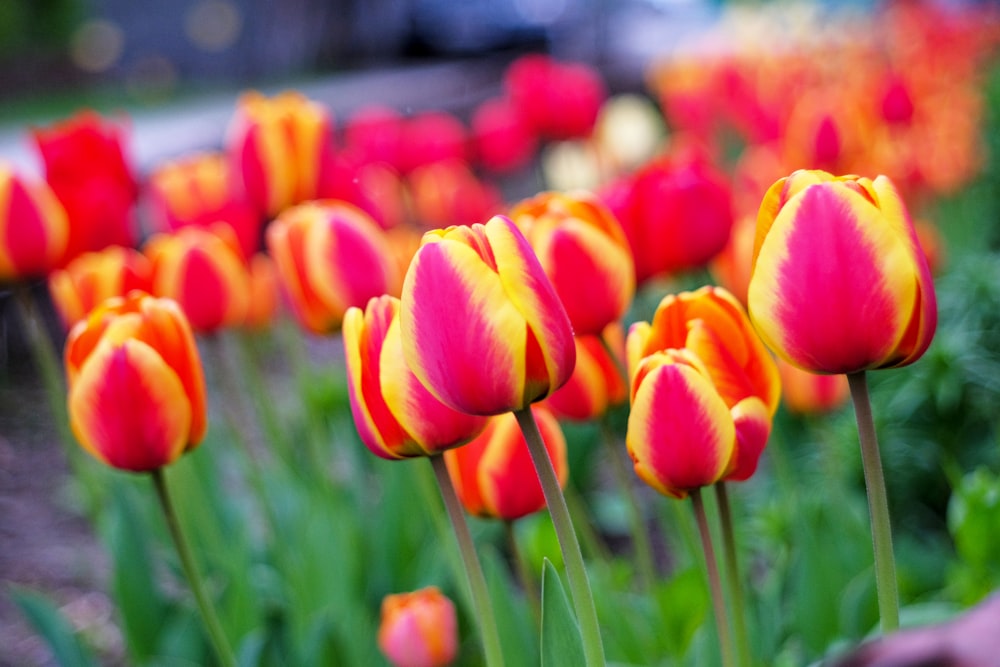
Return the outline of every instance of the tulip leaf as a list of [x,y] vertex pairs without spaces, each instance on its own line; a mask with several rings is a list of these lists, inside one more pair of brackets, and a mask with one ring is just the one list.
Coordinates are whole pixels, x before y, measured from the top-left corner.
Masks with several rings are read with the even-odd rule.
[[56,662],[63,667],[71,667],[96,665],[94,658],[74,632],[71,625],[54,604],[42,594],[17,587],[11,587],[11,598],[24,615],[31,626],[41,637],[51,651]]
[[537,610],[529,611],[525,600],[517,599],[518,587],[511,582],[507,570],[500,561],[498,554],[493,548],[482,550],[481,557],[489,591],[489,597],[493,606],[505,664],[530,667],[539,665],[539,657],[531,648],[538,645],[538,635],[534,628],[533,618],[537,619]]
[[580,630],[559,576],[551,562],[545,558],[543,565],[542,581],[541,662],[542,667],[559,667],[565,665],[580,665],[585,664],[584,654]]

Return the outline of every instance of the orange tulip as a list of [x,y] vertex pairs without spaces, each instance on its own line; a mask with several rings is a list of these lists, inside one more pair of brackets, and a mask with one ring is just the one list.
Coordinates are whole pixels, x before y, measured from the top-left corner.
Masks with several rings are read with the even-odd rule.
[[[469,443],[444,453],[445,462],[457,495],[467,511],[475,516],[514,520],[544,509],[546,503],[528,447],[513,413],[505,413],[491,418],[483,432]],[[545,406],[535,405],[531,408],[560,485],[565,486],[568,475],[568,468],[565,437],[554,415]]]
[[9,281],[46,275],[55,268],[64,256],[68,239],[68,221],[65,211],[46,183],[28,181],[19,176],[8,166],[0,164],[0,283]]
[[263,253],[256,253],[251,258],[249,264],[249,302],[246,316],[242,325],[249,329],[264,329],[273,322],[280,308],[280,287],[274,263],[270,256]]
[[628,390],[622,371],[624,364],[624,333],[620,324],[614,322],[603,334],[618,358],[612,358],[607,347],[597,335],[577,336],[575,340],[576,344],[577,361],[572,375],[567,383],[557,390],[544,402],[558,418],[581,421],[599,418],[610,408],[622,402],[627,398]]
[[830,375],[813,373],[796,367],[778,357],[777,364],[782,383],[783,403],[789,412],[797,414],[813,414],[830,412],[844,405],[850,395],[847,377],[841,374]]
[[388,595],[383,600],[381,610],[381,622],[378,633],[378,645],[385,656],[394,667],[446,667],[452,663],[458,653],[458,636],[456,611],[453,603],[433,585],[413,592]]
[[94,308],[111,297],[120,297],[134,290],[150,292],[152,282],[152,265],[146,257],[135,249],[119,246],[109,246],[101,250],[80,254],[63,268],[55,271],[49,276],[49,289],[54,305],[67,329],[83,318]]
[[206,400],[203,372],[191,329],[185,316],[174,300],[156,298],[140,292],[133,292],[122,298],[116,297],[106,301],[73,327],[66,342],[65,359],[69,385],[68,404],[72,430],[83,449],[110,466],[131,471],[149,471],[171,463],[200,442],[206,430]]

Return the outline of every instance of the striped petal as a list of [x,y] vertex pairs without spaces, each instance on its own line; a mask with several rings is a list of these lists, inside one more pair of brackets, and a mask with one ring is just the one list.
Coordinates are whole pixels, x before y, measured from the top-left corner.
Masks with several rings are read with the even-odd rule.
[[757,468],[759,460],[768,440],[771,428],[771,416],[765,404],[756,397],[750,396],[732,407],[731,412],[736,431],[736,446],[730,464],[730,468],[723,479],[730,481],[745,481],[753,475]]
[[673,363],[667,354],[657,353],[644,359],[635,376],[642,380],[636,389],[628,424],[626,443],[638,476],[661,493],[678,498],[684,498],[690,490],[716,482],[726,470],[734,450],[736,434],[731,414],[709,379],[693,367],[683,363]]
[[192,411],[183,386],[177,375],[151,347],[137,340],[127,340],[120,344],[105,343],[98,347],[84,365],[69,394],[69,411],[73,430],[84,449],[107,464],[131,471],[148,471],[172,462],[185,450],[191,428]]
[[912,255],[870,200],[856,190],[838,183],[825,183],[805,188],[782,207],[760,247],[748,297],[753,323],[768,346],[792,363],[804,369],[830,373],[846,373],[880,366],[890,357],[904,335],[918,294]]

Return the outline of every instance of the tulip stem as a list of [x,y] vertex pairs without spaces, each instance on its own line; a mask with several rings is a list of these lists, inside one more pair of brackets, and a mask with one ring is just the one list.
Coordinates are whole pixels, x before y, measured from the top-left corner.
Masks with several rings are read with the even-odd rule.
[[210,640],[220,663],[225,667],[236,667],[236,661],[214,609],[207,597],[189,547],[182,532],[167,486],[163,467],[150,471],[160,505],[186,577],[194,595]]
[[883,634],[899,628],[899,602],[887,494],[877,438],[874,425],[865,371],[847,374],[857,422],[863,468],[867,492],[874,552],[877,596]]
[[734,528],[728,490],[725,482],[720,481],[714,485],[719,509],[725,564],[731,597],[732,607],[732,615],[736,645],[740,664],[747,667],[752,664],[749,640],[746,623],[746,610],[744,604],[742,581],[739,570]]
[[643,590],[650,590],[656,581],[656,569],[652,549],[640,504],[632,481],[635,476],[630,474],[622,459],[623,454],[619,447],[615,435],[605,419],[601,421],[601,429],[608,456],[617,485],[624,493],[628,510],[631,527],[634,553]]
[[700,488],[695,488],[690,493],[699,530],[706,566],[722,661],[723,667],[731,667],[735,665],[731,640],[719,573],[713,544]]
[[436,477],[442,498],[450,518],[454,532],[465,566],[466,576],[479,623],[487,667],[502,667],[504,663],[498,631],[493,610],[490,601],[486,581],[464,513],[463,508],[457,496],[442,455],[429,456]]
[[587,667],[602,666],[606,664],[596,609],[580,547],[558,479],[530,406],[513,411],[529,449],[561,548],[569,585],[582,637],[585,660]]
[[505,534],[512,560],[526,598],[537,620],[541,617],[541,607],[537,589],[537,582],[527,561],[522,551],[518,545],[514,522],[510,520],[504,520]]

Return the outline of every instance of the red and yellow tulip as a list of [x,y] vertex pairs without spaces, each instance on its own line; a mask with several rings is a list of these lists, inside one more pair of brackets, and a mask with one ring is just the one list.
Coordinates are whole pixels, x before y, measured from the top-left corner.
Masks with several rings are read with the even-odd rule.
[[406,361],[417,377],[441,402],[469,414],[489,415],[521,409],[548,396],[570,378],[575,362],[575,346],[568,316],[526,239],[510,219],[499,215],[482,224],[427,231],[404,279],[400,315]]
[[585,192],[566,193],[544,192],[514,204],[509,216],[527,238],[567,312],[576,335],[598,335],[610,324],[621,319],[631,304],[635,291],[635,276],[631,249],[619,223],[612,213],[599,199]]
[[49,291],[53,302],[65,326],[69,328],[82,319],[94,308],[111,297],[121,297],[134,290],[150,292],[152,283],[152,265],[146,256],[134,249],[120,246],[109,246],[99,251],[87,252],[79,255],[64,267],[51,273],[48,281]]
[[332,152],[332,119],[328,108],[293,90],[268,98],[255,90],[240,96],[227,138],[227,153],[236,173],[241,176],[245,190],[260,213],[273,216],[290,206],[319,197],[318,187],[323,179],[323,170]]
[[211,230],[197,227],[185,227],[173,233],[156,234],[149,239],[143,249],[153,265],[152,293],[157,296],[174,299],[181,307],[194,329],[200,332],[211,332],[220,328],[241,325],[246,317],[250,303],[250,275],[237,240],[230,226],[216,225]]
[[748,300],[750,315],[759,334],[771,349],[797,367],[820,373],[848,373],[907,365],[921,357],[933,338],[937,319],[935,291],[928,265],[907,210],[890,180],[882,175],[873,180],[854,176],[836,177],[823,171],[798,171],[775,183],[764,198],[759,212]]
[[385,294],[398,294],[399,284],[398,264],[385,234],[367,214],[347,202],[335,200],[321,200],[297,205],[285,211],[269,225],[266,236],[266,245],[275,262],[280,282],[300,324],[311,333],[324,334],[339,330],[345,313],[350,306],[364,307],[371,298]]
[[[490,418],[484,431],[467,445],[445,452],[444,459],[455,491],[466,510],[472,515],[512,521],[546,508],[546,501],[526,442],[515,417],[511,412]],[[566,441],[558,422],[553,414],[541,404],[531,408],[559,483],[564,486],[568,476]]]
[[66,212],[47,184],[24,179],[8,166],[0,164],[0,283],[48,275],[63,259],[67,245],[69,232]]
[[[602,335],[608,342],[607,346],[597,335],[576,336],[576,364],[570,380],[548,397],[544,403],[560,418],[578,421],[585,421],[600,417],[610,408],[627,400],[628,390],[622,371],[624,364],[624,333],[621,324],[612,323]],[[615,351],[616,358],[612,358],[609,348]]]
[[396,459],[434,455],[466,443],[486,428],[487,419],[455,411],[434,398],[405,365],[398,317],[400,300],[387,294],[370,300],[364,310],[357,307],[350,307],[344,316],[343,333],[351,408],[357,430],[362,441],[374,454],[387,459]]
[[845,404],[850,395],[849,384],[846,376],[839,374],[834,375],[813,373],[794,366],[778,357],[777,363],[782,384],[782,401],[788,411],[794,414],[819,414],[836,410]]
[[383,599],[381,609],[381,622],[378,632],[378,646],[393,667],[446,667],[454,661],[458,652],[458,623],[454,604],[436,587],[430,586],[413,592],[388,595]]
[[66,343],[65,358],[69,386],[68,405],[72,430],[83,448],[102,462],[117,468],[139,472],[152,470],[171,463],[200,442],[206,430],[206,399],[203,372],[191,329],[185,316],[174,300],[156,298],[142,292],[133,292],[126,296],[107,300],[71,329]]

